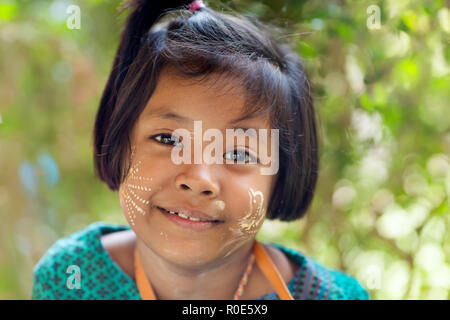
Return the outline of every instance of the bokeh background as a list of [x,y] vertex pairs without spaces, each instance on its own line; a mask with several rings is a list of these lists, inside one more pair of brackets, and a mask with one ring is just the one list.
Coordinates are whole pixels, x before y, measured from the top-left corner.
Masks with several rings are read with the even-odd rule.
[[[367,0],[321,1],[317,0],[261,1],[227,1],[222,3],[242,13],[253,16],[283,31],[283,36],[302,56],[312,84],[321,127],[321,162],[319,182],[313,204],[305,218],[292,223],[266,222],[257,237],[261,240],[278,242],[299,250],[329,267],[342,270],[357,278],[369,292],[372,299],[450,299],[450,59],[450,18],[449,1]],[[121,1],[81,0],[77,1],[1,0],[0,8],[0,299],[30,299],[33,266],[55,241],[99,220],[126,225],[117,196],[95,178],[93,171],[92,131],[95,114],[118,42],[125,15],[116,13]],[[71,4],[80,7],[80,29],[71,29],[67,9]],[[205,1],[211,8],[221,8],[221,1]]]

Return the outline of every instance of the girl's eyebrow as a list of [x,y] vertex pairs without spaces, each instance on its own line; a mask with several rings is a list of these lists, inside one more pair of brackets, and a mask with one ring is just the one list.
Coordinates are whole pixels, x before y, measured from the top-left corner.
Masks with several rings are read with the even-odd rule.
[[[151,116],[156,116],[154,117],[165,119],[174,120],[178,122],[186,123],[194,121],[193,119],[180,115],[171,111],[167,111],[167,108],[156,108],[148,111],[144,113],[145,118],[146,117]],[[245,120],[255,118],[257,117],[251,114],[248,114],[233,120],[229,122],[229,125],[234,125]],[[239,127],[234,126],[230,128],[233,129],[242,129],[245,131],[249,129],[250,129],[250,128]],[[251,128],[251,129],[261,129],[258,127],[254,128]]]

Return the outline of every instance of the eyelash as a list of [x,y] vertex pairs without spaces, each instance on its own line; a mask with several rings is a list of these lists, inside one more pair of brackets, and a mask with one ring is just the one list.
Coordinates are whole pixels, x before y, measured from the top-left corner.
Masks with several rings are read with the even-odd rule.
[[[161,133],[163,134],[157,134],[150,137],[150,139],[152,139],[156,141],[161,144],[170,146],[170,144],[161,142],[162,138],[159,140],[158,141],[158,137],[163,137],[168,138],[168,141],[171,141],[176,142],[176,141],[172,139],[172,135],[171,134],[167,134]],[[248,155],[250,159],[251,158],[255,158],[253,162],[259,163],[259,159],[250,154],[249,152],[245,151],[245,155]],[[242,150],[232,150],[235,151],[244,151]],[[181,143],[182,145],[182,142],[178,142]]]

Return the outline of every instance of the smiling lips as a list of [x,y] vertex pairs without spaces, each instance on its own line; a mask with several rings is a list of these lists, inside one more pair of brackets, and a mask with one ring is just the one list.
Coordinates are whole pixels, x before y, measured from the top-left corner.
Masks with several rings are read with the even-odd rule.
[[172,222],[177,225],[183,228],[192,230],[198,232],[208,230],[213,228],[221,224],[224,220],[217,220],[201,212],[196,211],[192,211],[185,208],[177,208],[171,207],[167,209],[157,206],[156,207],[159,211]]
[[222,222],[221,220],[215,219],[209,216],[202,212],[188,209],[183,207],[169,207],[165,208],[157,206],[157,208],[167,213],[174,215],[176,215],[184,219],[194,222]]

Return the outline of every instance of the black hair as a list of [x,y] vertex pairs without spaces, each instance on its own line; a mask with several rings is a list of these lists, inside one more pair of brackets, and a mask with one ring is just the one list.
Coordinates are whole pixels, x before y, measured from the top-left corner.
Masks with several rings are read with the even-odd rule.
[[156,87],[158,77],[165,67],[175,68],[182,77],[202,81],[210,81],[213,76],[227,76],[246,89],[244,116],[269,114],[272,128],[279,128],[279,169],[273,191],[268,204],[267,218],[289,221],[303,217],[311,202],[316,184],[319,164],[318,153],[318,137],[316,118],[310,86],[299,56],[288,44],[276,41],[268,28],[255,18],[246,17],[234,12],[224,13],[205,7],[191,13],[185,1],[166,1],[140,0],[127,2],[126,8],[130,10],[108,81],[104,90],[96,117],[94,132],[94,164],[97,175],[113,190],[117,190],[126,177],[130,167],[128,160],[131,152],[130,133]]

